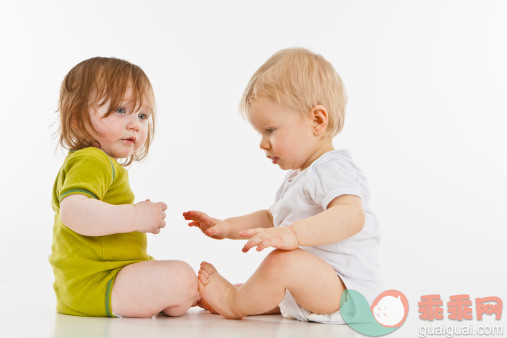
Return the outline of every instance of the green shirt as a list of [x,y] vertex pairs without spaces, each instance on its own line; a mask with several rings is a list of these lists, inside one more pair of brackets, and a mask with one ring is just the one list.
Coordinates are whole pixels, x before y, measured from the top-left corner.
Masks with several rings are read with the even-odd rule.
[[129,264],[152,259],[146,252],[147,244],[146,234],[137,232],[121,233],[103,236],[86,236],[78,234],[63,224],[60,213],[60,203],[64,197],[74,194],[81,194],[113,205],[132,204],[135,199],[128,182],[128,172],[112,158],[96,147],[90,147],[81,150],[70,152],[59,172],[54,184],[52,198],[52,206],[55,211],[52,252],[49,259],[55,275],[54,287],[57,298],[57,311],[61,313],[85,316],[112,316],[110,297],[114,279],[121,268]]

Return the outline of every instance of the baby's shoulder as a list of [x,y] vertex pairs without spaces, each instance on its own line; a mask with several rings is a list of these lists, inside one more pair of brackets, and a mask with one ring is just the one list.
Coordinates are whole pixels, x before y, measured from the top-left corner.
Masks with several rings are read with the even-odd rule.
[[105,152],[98,148],[94,147],[89,147],[73,151],[70,151],[64,163],[64,167],[69,168],[78,166],[86,169],[88,166],[90,170],[96,170],[102,168],[108,171],[115,171],[114,166],[115,161],[110,158]]
[[88,157],[102,159],[108,159],[109,157],[104,151],[96,147],[87,147],[77,150],[73,150],[69,151],[69,158],[80,157]]
[[345,149],[338,149],[326,153],[320,157],[316,160],[309,166],[308,171],[310,175],[321,175],[327,173],[325,172],[344,171],[354,173],[358,171],[359,169],[353,161],[349,151]]

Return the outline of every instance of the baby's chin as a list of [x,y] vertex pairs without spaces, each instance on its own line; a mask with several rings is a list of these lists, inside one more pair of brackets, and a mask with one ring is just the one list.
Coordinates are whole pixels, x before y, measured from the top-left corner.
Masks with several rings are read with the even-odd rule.
[[129,150],[120,150],[113,153],[117,156],[113,156],[118,159],[125,159],[136,154],[137,150],[138,149],[131,149]]
[[135,154],[134,152],[114,152],[108,153],[106,152],[109,156],[117,160],[122,160],[126,159]]
[[282,170],[300,170],[301,168],[301,166],[294,165],[290,165],[282,163],[280,163],[279,166]]
[[277,161],[276,165],[280,167],[279,168],[283,170],[287,170],[292,169],[292,167],[291,165],[286,163],[285,161],[280,159],[279,157],[277,160]]

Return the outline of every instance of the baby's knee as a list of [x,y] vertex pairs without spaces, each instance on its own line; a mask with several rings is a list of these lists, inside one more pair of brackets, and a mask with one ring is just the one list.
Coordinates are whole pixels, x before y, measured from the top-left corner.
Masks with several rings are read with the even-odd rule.
[[174,266],[169,275],[172,280],[172,286],[178,290],[177,294],[180,299],[178,303],[182,305],[189,303],[191,304],[187,307],[190,307],[198,296],[198,286],[196,274],[190,265],[182,261],[175,261]]
[[275,276],[279,274],[284,271],[290,271],[293,269],[297,268],[299,252],[300,249],[293,250],[289,251],[276,249],[271,252],[264,260],[261,265],[266,272],[272,272]]
[[181,316],[183,315],[188,311],[189,307],[180,305],[175,305],[177,306],[172,306],[163,310],[164,313],[169,316],[174,317]]

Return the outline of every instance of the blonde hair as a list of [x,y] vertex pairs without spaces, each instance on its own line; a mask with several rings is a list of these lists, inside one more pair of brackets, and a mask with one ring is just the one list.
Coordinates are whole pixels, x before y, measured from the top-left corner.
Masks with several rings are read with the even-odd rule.
[[135,161],[139,161],[146,157],[154,135],[155,125],[155,103],[153,91],[150,81],[142,69],[138,66],[127,61],[115,58],[95,57],[83,61],[73,67],[65,77],[61,86],[58,110],[59,114],[59,144],[63,149],[77,150],[91,146],[95,143],[101,144],[93,136],[89,128],[93,129],[89,115],[89,109],[93,106],[101,106],[109,102],[109,111],[103,116],[106,117],[116,110],[130,88],[132,94],[131,103],[135,103],[134,111],[143,105],[146,98],[151,109],[152,117],[149,121],[146,143],[134,154],[128,157],[122,165],[126,166]]
[[244,117],[254,101],[260,97],[267,97],[277,102],[278,104],[292,108],[302,113],[308,113],[317,105],[324,105],[328,111],[329,119],[326,133],[335,136],[343,129],[345,114],[345,107],[347,99],[343,82],[330,63],[322,56],[303,48],[282,49],[272,56],[255,72],[245,89],[240,104],[240,111]]

